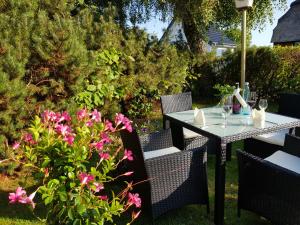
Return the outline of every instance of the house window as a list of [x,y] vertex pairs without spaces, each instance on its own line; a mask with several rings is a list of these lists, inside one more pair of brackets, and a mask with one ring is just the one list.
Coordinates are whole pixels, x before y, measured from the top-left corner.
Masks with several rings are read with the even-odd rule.
[[216,51],[216,56],[220,57],[221,56],[225,53],[223,52],[226,52],[227,48],[217,48]]

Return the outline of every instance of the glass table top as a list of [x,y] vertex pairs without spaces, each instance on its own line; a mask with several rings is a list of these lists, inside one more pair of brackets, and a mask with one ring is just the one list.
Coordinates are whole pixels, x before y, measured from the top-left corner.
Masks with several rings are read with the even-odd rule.
[[[252,119],[250,115],[246,115],[238,114],[239,115],[232,114],[227,117],[227,127],[224,126],[224,115],[222,112],[222,108],[212,107],[210,108],[201,108],[204,112],[206,122],[205,126],[198,125],[194,123],[194,110],[185,111],[181,112],[176,112],[167,114],[167,116],[171,117],[178,120],[189,124],[200,129],[215,135],[221,137],[231,136],[246,132],[262,130],[263,128],[254,128]],[[266,112],[266,119],[264,128],[269,128],[274,126],[287,124],[300,121],[298,119],[280,115]]]

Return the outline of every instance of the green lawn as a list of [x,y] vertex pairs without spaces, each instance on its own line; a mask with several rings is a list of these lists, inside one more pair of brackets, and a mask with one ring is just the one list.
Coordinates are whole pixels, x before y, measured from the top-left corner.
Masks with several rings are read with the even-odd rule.
[[[207,216],[206,211],[206,206],[193,205],[187,206],[177,210],[172,211],[162,216],[155,221],[155,224],[160,225],[213,225],[214,205],[214,176],[215,158],[213,155],[209,155],[208,160],[208,169],[209,189],[211,213]],[[235,150],[244,148],[242,142],[233,143],[232,161],[227,163],[226,179],[225,210],[225,224],[230,225],[268,225],[269,223],[255,214],[249,212],[243,211],[241,218],[237,218],[237,192],[238,188],[237,179],[238,181],[237,164]],[[12,180],[5,177],[0,177],[1,181],[0,186],[0,225],[39,225],[44,224],[33,217],[29,209],[21,205],[8,205],[8,192],[16,189],[19,179]],[[143,213],[141,217],[137,220],[135,224],[139,224],[148,225],[152,224],[149,216],[147,213]],[[159,119],[158,112],[156,110],[156,119]],[[272,110],[277,107],[272,106]]]

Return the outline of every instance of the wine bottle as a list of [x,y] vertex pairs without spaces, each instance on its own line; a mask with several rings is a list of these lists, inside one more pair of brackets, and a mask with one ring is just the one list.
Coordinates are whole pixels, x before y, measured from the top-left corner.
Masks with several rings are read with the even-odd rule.
[[[239,114],[241,110],[241,106],[238,99],[237,99],[236,95],[233,95],[233,106],[232,108],[233,114]],[[240,88],[239,90],[239,83],[236,83],[236,88],[235,92],[239,92]]]
[[249,82],[245,82],[245,86],[243,91],[243,95],[242,95],[245,101],[248,102],[250,95],[250,93]]
[[245,86],[243,90],[243,97],[244,101],[248,103],[247,106],[246,107],[242,107],[243,114],[245,115],[249,115],[251,112],[251,108],[248,104],[249,104],[250,97],[250,93],[249,82],[245,82]]

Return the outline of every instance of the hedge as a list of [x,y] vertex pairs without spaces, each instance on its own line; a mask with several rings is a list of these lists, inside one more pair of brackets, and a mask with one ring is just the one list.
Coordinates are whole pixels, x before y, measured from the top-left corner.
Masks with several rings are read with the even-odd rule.
[[[246,79],[250,84],[250,89],[258,92],[259,95],[270,99],[276,99],[281,92],[291,92],[300,93],[300,47],[252,47],[247,50],[246,65]],[[235,83],[240,81],[240,52],[239,50],[233,53],[228,53],[224,56],[220,58],[211,57],[201,60],[194,64],[193,73],[197,75],[197,79],[193,83],[192,88],[194,95],[200,98],[207,97],[213,97],[215,94],[213,87],[216,83],[233,85]]]

